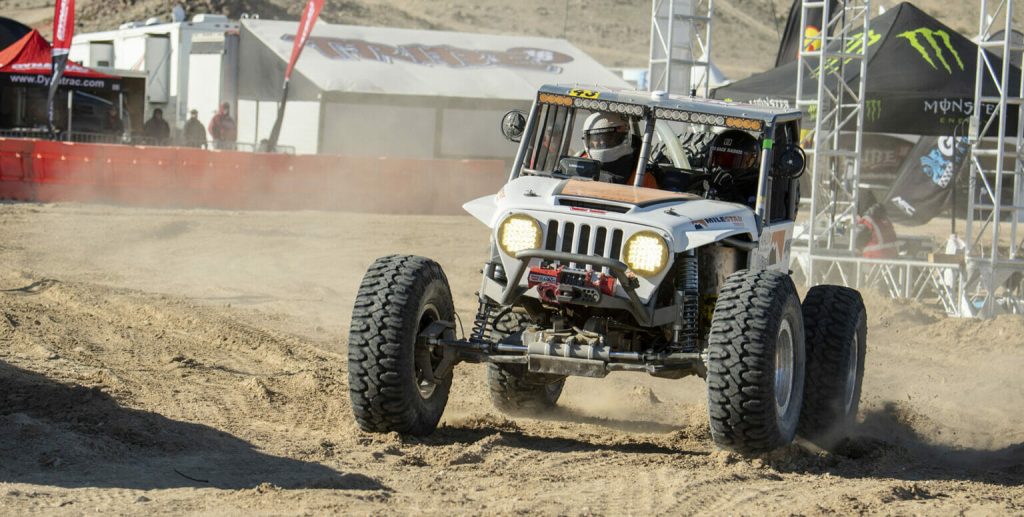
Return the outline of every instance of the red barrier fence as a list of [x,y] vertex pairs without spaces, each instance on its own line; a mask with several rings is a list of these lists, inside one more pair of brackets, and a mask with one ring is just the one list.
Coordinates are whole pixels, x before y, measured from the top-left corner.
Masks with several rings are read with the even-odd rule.
[[293,155],[216,151],[188,148],[72,143],[41,140],[0,138],[0,198],[28,201],[55,202],[59,201],[104,202],[142,206],[290,210],[313,209],[388,213],[461,214],[461,204],[471,199],[496,192],[506,177],[503,160],[440,160],[373,158],[318,155]]

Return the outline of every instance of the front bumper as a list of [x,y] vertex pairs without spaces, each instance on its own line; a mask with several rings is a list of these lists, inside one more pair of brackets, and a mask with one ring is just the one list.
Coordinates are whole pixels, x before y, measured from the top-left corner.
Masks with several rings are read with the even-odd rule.
[[511,265],[506,271],[507,284],[503,285],[491,278],[486,278],[483,287],[483,294],[500,305],[511,305],[530,288],[521,285],[522,276],[528,271],[531,259],[538,259],[589,265],[598,268],[607,268],[617,281],[627,298],[615,296],[603,296],[597,303],[580,299],[572,301],[574,304],[626,311],[631,314],[639,325],[645,327],[654,327],[671,323],[678,312],[674,306],[654,309],[654,297],[645,305],[638,295],[636,279],[627,275],[628,266],[623,261],[596,256],[540,249],[530,249],[517,252]]

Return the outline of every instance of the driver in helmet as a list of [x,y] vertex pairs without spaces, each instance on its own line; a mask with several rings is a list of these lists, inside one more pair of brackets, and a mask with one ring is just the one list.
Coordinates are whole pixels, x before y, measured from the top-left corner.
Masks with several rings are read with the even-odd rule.
[[585,121],[583,128],[583,133],[585,156],[601,162],[601,170],[600,181],[622,184],[627,184],[635,171],[639,154],[633,145],[633,140],[628,122],[621,114],[596,112],[589,116]]
[[711,184],[717,198],[727,201],[743,203],[753,206],[755,199],[759,168],[758,160],[760,153],[758,141],[753,135],[741,130],[729,129],[715,136],[710,144],[707,164],[708,174],[712,177]]

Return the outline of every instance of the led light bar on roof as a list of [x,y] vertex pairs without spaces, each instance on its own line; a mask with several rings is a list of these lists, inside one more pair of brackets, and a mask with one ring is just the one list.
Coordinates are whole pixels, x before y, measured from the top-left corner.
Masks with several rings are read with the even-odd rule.
[[571,106],[573,103],[573,99],[567,96],[544,93],[539,93],[538,98],[540,103],[560,105],[563,106]]
[[725,117],[718,115],[670,109],[666,108],[657,108],[655,111],[656,118],[698,124],[711,125],[749,130],[754,131],[761,131],[763,127],[762,121],[754,119],[749,119],[734,117]]
[[574,98],[573,103],[574,107],[597,111],[619,113],[627,115],[638,116],[642,116],[644,111],[643,106],[637,105],[614,102],[610,102],[602,100],[592,99]]
[[[655,118],[697,124],[721,126],[759,132],[763,130],[763,124],[762,120],[736,117],[726,117],[717,115],[666,108],[655,108]],[[639,117],[643,116],[645,107],[641,105],[607,101],[594,98],[586,98],[547,93],[538,93],[538,101],[543,104],[548,104],[586,109],[594,111],[609,112]]]

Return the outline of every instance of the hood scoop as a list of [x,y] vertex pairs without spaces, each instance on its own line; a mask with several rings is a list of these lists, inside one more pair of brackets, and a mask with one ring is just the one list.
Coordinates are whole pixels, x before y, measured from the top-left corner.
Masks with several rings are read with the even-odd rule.
[[558,199],[557,204],[561,206],[567,206],[578,209],[593,210],[616,213],[625,213],[631,210],[631,207],[604,203],[594,202],[579,199],[563,198]]

